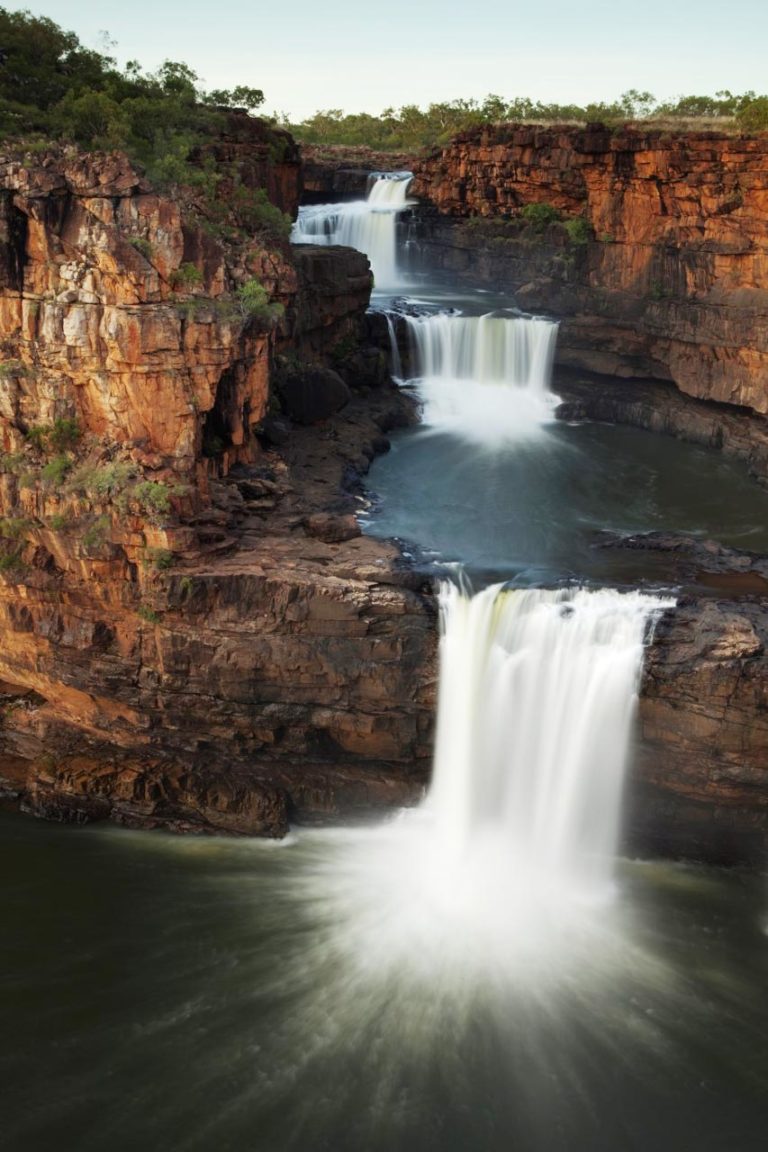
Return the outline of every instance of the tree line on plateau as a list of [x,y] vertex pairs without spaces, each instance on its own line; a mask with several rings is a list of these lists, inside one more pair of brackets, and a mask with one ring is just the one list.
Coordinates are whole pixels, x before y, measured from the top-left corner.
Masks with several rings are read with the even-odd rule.
[[156,72],[145,72],[136,60],[119,69],[113,56],[84,47],[74,33],[68,32],[48,18],[0,8],[0,136],[4,139],[22,139],[27,147],[43,146],[52,139],[71,141],[87,149],[123,149],[146,168],[149,177],[158,183],[183,182],[191,173],[186,161],[197,144],[217,131],[228,108],[239,107],[254,110],[264,102],[263,91],[245,85],[226,90],[203,91],[196,74],[184,63],[166,60]]
[[680,96],[673,100],[659,101],[651,93],[629,90],[612,103],[571,104],[545,103],[520,96],[508,102],[498,95],[489,95],[482,101],[459,99],[430,105],[425,109],[412,105],[386,109],[378,116],[366,113],[347,114],[338,109],[320,111],[300,122],[292,122],[286,115],[279,118],[280,124],[290,130],[302,144],[368,146],[375,149],[407,151],[446,144],[454,135],[486,124],[510,122],[563,123],[601,122],[611,125],[637,121],[679,127],[717,127],[749,132],[768,130],[768,97],[749,91],[739,95],[723,90],[712,96]]
[[[229,89],[203,90],[195,72],[182,62],[166,60],[156,72],[146,72],[136,60],[120,68],[112,55],[82,46],[77,36],[47,18],[0,8],[0,138],[23,140],[26,147],[44,146],[51,139],[71,141],[87,149],[125,149],[159,185],[203,178],[187,162],[195,147],[221,127],[227,108],[243,108],[252,113],[265,102],[261,89],[242,85]],[[638,121],[679,126],[720,127],[749,132],[768,130],[768,95],[721,91],[712,96],[682,96],[670,101],[658,101],[652,94],[632,89],[612,103],[574,104],[545,103],[520,96],[510,101],[490,94],[483,101],[458,99],[421,108],[412,104],[386,109],[379,115],[325,109],[298,123],[283,115],[272,119],[306,144],[362,146],[374,149],[412,151],[447,143],[455,134],[489,123],[514,122],[564,123],[601,121],[610,124]]]

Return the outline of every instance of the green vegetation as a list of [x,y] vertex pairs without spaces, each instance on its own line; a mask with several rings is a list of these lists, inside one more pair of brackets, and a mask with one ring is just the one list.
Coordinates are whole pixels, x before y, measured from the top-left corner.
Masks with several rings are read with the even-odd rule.
[[153,249],[149,240],[143,237],[137,236],[129,239],[131,246],[137,251],[149,262],[153,255]]
[[73,472],[67,482],[65,490],[92,499],[108,500],[118,512],[126,512],[132,503],[138,505],[143,515],[153,523],[157,523],[170,516],[172,492],[165,483],[157,481],[139,480],[137,465],[127,461],[114,461],[103,465],[84,463]]
[[0,453],[0,474],[20,475],[27,468],[27,457],[22,453],[12,454],[4,453]]
[[48,442],[52,450],[58,452],[74,450],[80,440],[81,432],[77,419],[57,419],[48,432]]
[[254,110],[264,102],[262,91],[241,85],[229,90],[205,91],[198,86],[199,77],[184,63],[166,60],[155,73],[147,73],[133,60],[121,71],[112,57],[84,47],[75,35],[46,18],[0,8],[0,42],[4,57],[0,70],[0,136],[22,138],[30,150],[40,147],[43,139],[70,140],[90,149],[122,148],[146,167],[150,178],[160,183],[206,184],[211,174],[189,163],[190,153],[199,142],[222,125],[222,109],[237,107]]
[[31,426],[25,434],[26,441],[37,451],[41,452],[45,450],[47,437],[47,428],[40,426]]
[[67,455],[58,455],[46,463],[41,471],[41,478],[45,487],[50,488],[60,487],[73,466],[71,458]]
[[508,101],[493,93],[481,101],[459,99],[430,105],[424,109],[414,105],[386,109],[378,116],[366,113],[346,114],[339,109],[321,110],[302,122],[292,123],[285,118],[281,121],[303,144],[324,145],[365,146],[386,151],[413,151],[421,148],[445,145],[454,135],[489,124],[528,122],[547,124],[602,122],[610,126],[639,120],[682,127],[701,125],[731,127],[746,131],[768,130],[768,98],[751,91],[738,95],[725,90],[710,96],[680,96],[673,100],[659,101],[651,93],[630,89],[617,100],[584,105],[549,103],[518,97]]
[[167,518],[171,510],[171,492],[163,482],[147,481],[141,481],[132,488],[131,496],[140,506],[147,518],[154,522]]
[[15,541],[24,538],[32,525],[32,521],[26,518],[0,518],[0,539]]
[[70,492],[113,499],[121,494],[127,486],[136,476],[136,465],[126,462],[112,462],[108,464],[96,466],[86,463],[77,468],[68,479],[67,488]]
[[559,221],[561,217],[559,212],[552,204],[541,202],[524,205],[521,211],[521,217],[537,232],[543,231],[551,224]]
[[82,536],[82,547],[87,555],[98,554],[109,541],[111,533],[111,521],[109,516],[102,515],[92,522]]
[[54,421],[53,425],[37,426],[30,427],[25,434],[26,441],[38,452],[46,452],[53,451],[58,453],[73,451],[76,447],[81,437],[81,431],[77,419],[62,418]]
[[755,96],[750,94],[753,98],[737,113],[737,119],[740,126],[746,132],[768,131],[768,96]]
[[147,565],[152,567],[159,571],[167,570],[173,566],[175,562],[175,556],[171,550],[160,548],[153,548],[149,547],[145,549],[144,557],[144,561]]
[[220,171],[211,178],[222,183],[222,194],[218,197],[208,195],[203,211],[203,226],[212,236],[237,241],[248,233],[261,232],[274,240],[285,241],[290,234],[293,220],[270,201],[265,190],[261,188],[251,188],[243,184],[236,170],[220,166]]
[[587,219],[583,216],[577,216],[564,221],[563,225],[572,244],[581,246],[587,244],[591,236],[590,226]]
[[190,262],[182,263],[182,264],[171,273],[170,280],[171,286],[176,290],[187,290],[202,283],[203,278],[202,274],[196,266]]
[[278,302],[271,302],[266,288],[256,279],[251,279],[240,286],[236,291],[237,305],[240,313],[244,318],[258,321],[267,326],[277,322],[284,315],[284,309],[282,304]]
[[24,567],[22,553],[20,549],[16,549],[0,555],[0,573],[7,573],[16,572]]
[[28,374],[28,368],[23,362],[17,359],[9,359],[0,364],[0,378],[5,378],[13,376],[22,376]]
[[155,610],[145,605],[140,605],[137,609],[137,614],[145,621],[152,624],[158,624],[161,619],[160,614]]

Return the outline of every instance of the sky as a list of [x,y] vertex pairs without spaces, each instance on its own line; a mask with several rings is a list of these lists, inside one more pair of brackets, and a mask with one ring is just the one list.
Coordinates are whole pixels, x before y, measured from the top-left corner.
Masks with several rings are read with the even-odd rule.
[[713,94],[718,90],[767,92],[768,0],[590,0],[482,0],[481,4],[455,0],[334,0],[326,5],[312,0],[133,0],[112,5],[101,0],[49,0],[14,3],[5,0],[3,7],[47,16],[77,35],[86,46],[105,50],[104,32],[117,43],[109,50],[121,63],[134,58],[150,71],[166,59],[185,61],[210,89],[245,84],[264,90],[266,113],[286,113],[296,121],[322,108],[379,113],[383,108],[497,94],[508,100],[520,95],[547,102],[611,101],[629,88],[651,91],[659,99],[685,94]]

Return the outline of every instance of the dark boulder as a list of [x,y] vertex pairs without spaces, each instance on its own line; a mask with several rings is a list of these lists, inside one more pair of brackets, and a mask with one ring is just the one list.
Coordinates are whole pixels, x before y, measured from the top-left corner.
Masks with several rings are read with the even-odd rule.
[[337,372],[332,369],[310,365],[301,365],[284,369],[277,382],[277,389],[284,413],[297,423],[308,425],[324,420],[341,409],[349,402],[351,395],[348,386]]

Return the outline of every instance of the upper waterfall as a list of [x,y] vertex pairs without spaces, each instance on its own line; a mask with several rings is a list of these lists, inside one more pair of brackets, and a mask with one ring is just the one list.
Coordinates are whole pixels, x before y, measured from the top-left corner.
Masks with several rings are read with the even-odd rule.
[[445,313],[421,316],[405,316],[410,345],[411,381],[422,401],[424,423],[437,429],[454,431],[468,438],[490,444],[531,437],[549,420],[557,398],[549,391],[558,325],[551,320],[492,313],[475,318]]
[[398,268],[396,228],[398,214],[408,206],[407,192],[412,176],[410,172],[393,172],[371,176],[367,199],[359,201],[302,207],[290,237],[293,242],[326,245],[338,244],[352,247],[366,254],[370,260],[376,289],[395,291],[402,288],[402,278]]

